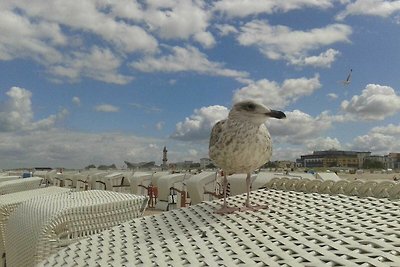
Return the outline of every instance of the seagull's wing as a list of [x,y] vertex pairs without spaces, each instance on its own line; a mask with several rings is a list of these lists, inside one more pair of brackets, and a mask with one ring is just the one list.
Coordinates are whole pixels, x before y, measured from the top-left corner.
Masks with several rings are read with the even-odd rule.
[[215,144],[218,140],[226,122],[226,120],[222,120],[220,121],[219,121],[213,126],[210,137],[209,146],[210,147],[214,146]]
[[350,83],[352,72],[352,70],[350,70],[350,72],[347,77],[346,80],[347,83]]

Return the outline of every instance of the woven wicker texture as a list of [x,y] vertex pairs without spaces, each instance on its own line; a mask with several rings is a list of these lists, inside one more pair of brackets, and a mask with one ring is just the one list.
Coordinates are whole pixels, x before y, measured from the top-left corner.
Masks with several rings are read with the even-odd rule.
[[15,176],[0,176],[0,182],[3,182],[12,180],[16,180],[21,178],[21,176],[17,176],[13,175]]
[[265,185],[265,187],[273,189],[288,190],[307,192],[315,192],[323,194],[344,194],[354,196],[383,198],[400,199],[400,183],[389,181],[383,181],[379,182],[373,181],[362,181],[358,180],[352,181],[345,180],[333,181],[329,180],[325,181],[317,180],[285,178],[274,178]]
[[23,178],[15,180],[11,180],[3,182],[0,183],[0,195],[8,194],[21,191],[36,189],[40,187],[42,183],[43,179],[44,178],[38,177],[31,177],[29,178]]
[[37,197],[21,204],[10,216],[7,225],[7,230],[5,233],[5,244],[8,266],[33,266],[61,248],[87,236],[95,234],[129,220],[141,216],[147,205],[147,197],[108,191],[92,190],[86,191]]
[[[238,212],[223,216],[213,213],[221,204],[221,200],[203,203],[186,208],[167,212],[157,215],[139,218],[75,243],[46,259],[40,266],[347,266],[400,266],[400,219],[399,202],[382,198],[360,198],[355,196],[335,195],[263,189],[251,192],[251,200],[256,203],[269,205],[269,208],[253,212]],[[228,198],[229,205],[242,206],[245,200],[245,194]]]
[[54,194],[65,193],[70,191],[69,189],[51,186],[51,187],[42,188],[19,192],[3,195],[0,196],[0,255],[4,255],[2,254],[5,253],[4,241],[4,237],[6,229],[6,224],[8,221],[9,217],[14,210],[23,202],[33,198],[37,196],[49,195]]

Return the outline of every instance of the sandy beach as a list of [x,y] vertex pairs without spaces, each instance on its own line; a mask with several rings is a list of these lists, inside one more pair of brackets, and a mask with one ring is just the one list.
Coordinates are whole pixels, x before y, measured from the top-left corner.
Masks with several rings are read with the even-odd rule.
[[378,181],[384,181],[388,180],[393,181],[394,177],[399,178],[400,178],[400,173],[375,173],[366,172],[362,173],[358,173],[354,174],[346,173],[338,173],[338,176],[343,179],[352,180],[360,180],[369,181],[373,180]]

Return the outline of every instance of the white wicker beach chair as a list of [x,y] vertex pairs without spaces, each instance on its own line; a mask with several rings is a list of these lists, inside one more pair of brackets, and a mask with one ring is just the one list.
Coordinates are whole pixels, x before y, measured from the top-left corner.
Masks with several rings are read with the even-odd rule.
[[373,190],[373,192],[375,197],[390,197],[389,192],[393,186],[394,187],[396,184],[396,183],[392,181],[383,181],[379,183],[378,183],[376,187]]
[[[24,191],[2,195],[0,197],[0,256],[1,254],[4,261],[5,250],[4,237],[6,229],[6,224],[8,221],[9,217],[16,208],[23,202],[38,196],[65,193],[70,191],[69,189],[52,186],[49,187],[41,188],[25,191]],[[0,265],[4,267],[4,264]]]
[[320,194],[332,194],[331,189],[335,182],[331,180],[327,180],[325,181],[324,181],[319,185],[318,190]]
[[[21,204],[11,215],[6,226],[7,230],[5,234],[5,246],[7,258],[7,264],[10,266],[33,266],[43,260],[63,247],[68,245],[78,240],[97,233],[128,220],[139,217],[142,215],[147,205],[147,197],[109,191],[99,190],[84,191],[37,197]],[[107,246],[103,248],[107,250]]]
[[356,181],[352,181],[347,184],[344,188],[344,193],[347,195],[359,196],[360,194],[359,190],[363,187],[364,183],[363,181],[357,180]]
[[280,178],[276,177],[273,178],[265,184],[266,189],[267,188],[276,189],[280,189],[278,185],[280,182]]
[[95,182],[97,185],[96,189],[100,189],[105,190],[123,192],[130,192],[129,176],[130,177],[131,177],[133,173],[131,172],[113,172],[106,175],[98,177]]
[[205,195],[205,191],[210,192],[215,192],[216,172],[206,171],[204,171],[200,173],[192,176],[188,179],[187,184],[187,190],[191,200],[191,205],[197,204],[203,201]]
[[23,178],[15,180],[11,180],[3,182],[0,182],[0,195],[2,195],[16,192],[34,189],[36,189],[40,187],[43,181],[43,178],[39,177],[30,177],[28,178]]
[[[176,196],[171,196],[171,188],[175,188],[179,190],[183,189],[183,182],[184,180],[189,178],[191,175],[187,173],[174,173],[176,174],[171,174],[163,176],[162,176],[157,180],[157,184],[156,185],[158,189],[158,199],[156,205],[156,209],[163,210],[167,210],[172,207],[170,207],[170,202],[174,202],[176,200],[172,200],[170,199]],[[175,203],[178,207],[179,205],[177,202],[179,198],[177,198]]]
[[358,191],[358,195],[361,197],[374,197],[373,189],[378,185],[378,182],[374,181],[369,181],[365,182],[359,187],[357,191]]
[[345,189],[349,183],[349,182],[345,180],[340,180],[342,181],[334,182],[333,184],[331,188],[330,187],[331,194],[345,194]]
[[[246,187],[246,178],[247,174],[234,174],[227,177],[228,181],[228,182],[230,185],[230,196],[241,194],[247,192]],[[257,176],[257,174],[252,174],[250,178],[251,185],[254,182]]]
[[319,187],[322,183],[322,180],[316,179],[308,181],[305,185],[306,192],[313,193],[318,193],[319,191]]
[[[400,266],[400,216],[398,202],[387,199],[365,198],[343,195],[332,195],[268,189],[250,192],[252,202],[263,206],[268,204],[268,209],[261,209],[255,212],[238,212],[222,216],[213,212],[222,205],[222,200],[205,202],[182,209],[165,212],[159,215],[142,217],[122,224],[118,226],[70,245],[44,260],[39,266],[69,266],[205,266],[293,266],[297,267],[308,266]],[[246,194],[228,197],[229,206],[242,207]]]
[[130,187],[131,193],[139,195],[147,195],[147,187],[151,184],[151,180],[153,175],[153,173],[149,172],[136,172],[134,173],[129,178],[128,176]]
[[15,176],[0,176],[0,182],[3,182],[13,180],[21,179],[21,176],[17,176],[13,175]]
[[389,194],[389,198],[393,200],[396,199],[400,199],[400,184],[398,183],[394,184],[396,185],[390,187],[388,190]]
[[[307,178],[303,179],[299,179],[295,185],[296,192],[297,191],[307,192],[307,190],[306,186],[311,180]],[[315,179],[316,178],[312,179],[315,180]]]

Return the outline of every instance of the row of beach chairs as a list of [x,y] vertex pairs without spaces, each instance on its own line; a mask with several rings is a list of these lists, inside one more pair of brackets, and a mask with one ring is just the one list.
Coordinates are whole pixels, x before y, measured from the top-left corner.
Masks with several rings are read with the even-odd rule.
[[[198,174],[158,172],[159,173],[118,171],[110,172],[72,172],[58,173],[54,172],[38,173],[41,177],[22,178],[18,176],[0,176],[0,252],[4,263],[8,266],[35,266],[63,247],[122,223],[142,216],[146,208],[153,207],[159,210],[167,210],[197,204],[206,200],[212,200],[221,196],[222,190],[219,176],[213,171],[204,171]],[[357,181],[312,179],[289,175],[262,172],[252,175],[252,190],[263,188],[278,190],[316,193],[333,195],[340,194],[353,196],[398,199],[400,198],[400,185],[390,181],[378,182],[374,181],[368,182]],[[245,193],[245,175],[237,174],[228,177],[230,197]]]

